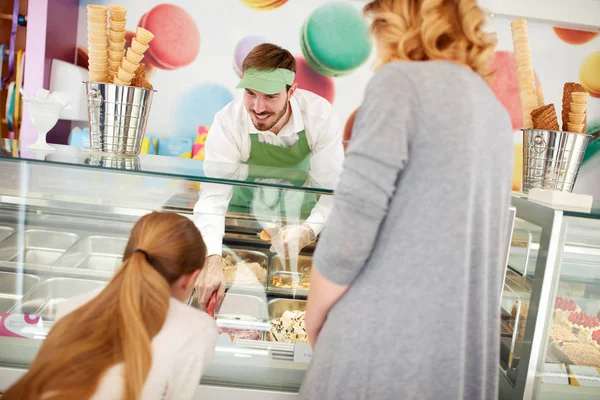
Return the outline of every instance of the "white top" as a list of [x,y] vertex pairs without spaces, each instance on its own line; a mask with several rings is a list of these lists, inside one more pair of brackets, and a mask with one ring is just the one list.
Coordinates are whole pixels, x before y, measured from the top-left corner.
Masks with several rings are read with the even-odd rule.
[[[242,99],[234,100],[215,115],[214,121],[210,128],[206,143],[204,168],[207,176],[224,178],[244,181],[248,176],[248,165],[240,164],[249,160],[251,147],[250,134],[257,134],[260,142],[283,147],[293,147],[299,139],[298,133],[305,130],[312,155],[310,162],[310,179],[306,186],[334,189],[342,169],[344,158],[341,127],[330,103],[323,98],[308,91],[298,89],[290,101],[292,114],[287,124],[276,134],[270,131],[259,131],[255,128],[245,107]],[[208,250],[208,255],[221,254],[225,226],[224,219],[232,194],[233,186],[229,185],[206,183],[202,182],[199,199],[194,209],[195,215],[195,222],[202,234]],[[332,196],[321,196],[306,222],[316,234],[320,232],[329,215],[332,204]]]
[[[181,400],[192,399],[199,384],[203,371],[212,359],[218,335],[215,321],[206,314],[183,303],[171,297],[166,320],[161,330],[152,340],[152,365],[142,391],[140,400]],[[124,399],[123,363],[109,368],[100,380],[97,390],[89,400],[119,400]],[[96,296],[100,291],[95,292],[75,297],[58,306],[57,319],[81,306]]]

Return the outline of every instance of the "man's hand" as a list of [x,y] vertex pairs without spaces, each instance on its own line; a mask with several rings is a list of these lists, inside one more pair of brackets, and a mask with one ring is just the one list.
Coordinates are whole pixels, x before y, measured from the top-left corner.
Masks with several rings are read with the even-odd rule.
[[311,228],[307,225],[289,225],[278,231],[277,235],[271,237],[271,242],[272,244],[271,251],[276,252],[287,259],[298,256],[299,252],[315,240],[316,236]]
[[218,311],[222,304],[225,295],[226,283],[222,265],[222,257],[218,255],[213,255],[208,257],[204,267],[199,274],[195,284],[198,300],[198,304],[201,309],[206,310],[208,304],[212,294],[215,292],[217,293],[215,306],[215,310]]

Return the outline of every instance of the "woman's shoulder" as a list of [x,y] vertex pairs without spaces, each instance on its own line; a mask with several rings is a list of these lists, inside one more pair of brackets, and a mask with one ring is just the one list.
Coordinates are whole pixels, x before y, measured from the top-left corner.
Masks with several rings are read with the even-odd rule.
[[202,333],[200,332],[213,333],[216,335],[217,331],[215,321],[204,312],[181,302],[173,298],[170,298],[169,310],[167,316],[163,329],[184,330],[188,332],[192,335]]

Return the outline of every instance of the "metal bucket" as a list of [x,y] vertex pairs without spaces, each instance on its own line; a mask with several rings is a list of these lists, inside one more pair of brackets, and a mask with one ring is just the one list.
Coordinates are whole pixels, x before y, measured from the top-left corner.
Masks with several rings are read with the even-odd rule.
[[589,140],[589,135],[559,131],[553,131],[529,129],[523,129],[523,158],[522,181],[522,191],[527,194],[531,188],[539,188],[567,192],[572,192]]
[[88,104],[88,117],[90,136],[90,145],[93,150],[106,153],[129,156],[135,156],[140,153],[150,111],[154,90],[130,86],[122,86],[113,84],[90,82],[86,82],[86,89]]

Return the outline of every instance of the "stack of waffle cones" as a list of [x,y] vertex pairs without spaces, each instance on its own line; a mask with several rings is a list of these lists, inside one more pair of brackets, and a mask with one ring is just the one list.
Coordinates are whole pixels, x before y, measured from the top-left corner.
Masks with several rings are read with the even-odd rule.
[[576,133],[586,133],[587,117],[587,99],[589,95],[585,90],[582,85],[572,82],[568,82],[564,84],[563,93],[563,110],[562,112],[563,130]]
[[127,86],[131,85],[137,69],[140,64],[144,54],[149,47],[149,42],[155,37],[152,33],[143,28],[139,27],[136,32],[136,36],[132,39],[131,46],[127,51],[126,57],[122,61],[121,65],[119,66],[117,75],[114,79],[114,83],[117,84]]
[[88,17],[88,44],[89,66],[89,81],[94,82],[108,82],[108,52],[107,17],[107,10],[105,6],[91,5],[87,5]]
[[[126,33],[125,29],[127,8],[122,6],[115,5],[108,8],[98,5],[88,5],[88,43],[89,65],[89,82],[112,83],[125,86],[133,85],[145,88],[152,88],[151,84],[145,79],[145,69],[141,63],[145,53],[149,47],[149,43],[155,36],[146,29],[138,28],[135,37],[132,41],[130,48],[125,49],[126,41]],[[141,71],[137,72],[141,64]]]
[[108,52],[109,56],[109,82],[113,82],[118,73],[118,69],[121,64],[125,54],[125,36],[126,16],[127,8],[120,6],[109,6],[110,13],[109,48]]
[[[516,63],[518,84],[520,95],[524,129],[536,129],[556,131],[560,130],[556,111],[553,104],[545,105],[542,88],[536,86],[526,21],[521,18],[512,22],[511,26]],[[588,95],[583,87],[576,83],[565,83],[562,104],[562,130],[574,133],[586,133],[586,126],[587,120],[586,116],[587,100]]]
[[531,113],[540,106],[538,103],[538,91],[536,90],[534,69],[533,69],[530,45],[528,37],[528,30],[526,20],[519,19],[512,22],[511,26],[516,63],[518,85],[521,103],[522,113],[524,128],[533,128],[533,123]]

